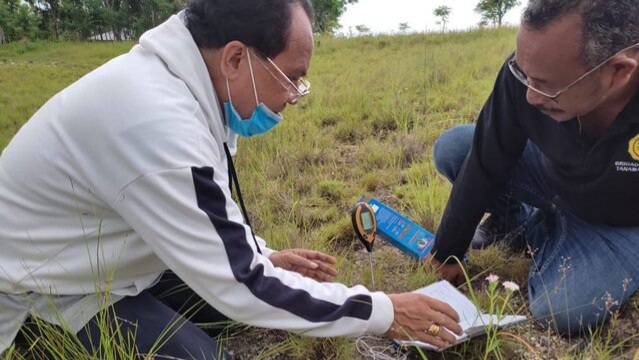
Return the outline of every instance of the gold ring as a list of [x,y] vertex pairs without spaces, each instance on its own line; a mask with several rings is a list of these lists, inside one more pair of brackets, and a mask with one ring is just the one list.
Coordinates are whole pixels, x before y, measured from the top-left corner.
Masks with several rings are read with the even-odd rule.
[[427,331],[428,334],[435,336],[437,336],[440,331],[440,326],[434,323],[430,325]]

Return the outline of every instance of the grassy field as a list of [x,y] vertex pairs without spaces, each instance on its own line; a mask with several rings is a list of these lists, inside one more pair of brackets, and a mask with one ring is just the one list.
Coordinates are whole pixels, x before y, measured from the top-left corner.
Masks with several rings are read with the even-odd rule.
[[[515,30],[505,28],[461,33],[367,37],[347,39],[318,38],[309,78],[312,83],[312,94],[285,112],[285,121],[271,133],[241,142],[236,164],[250,214],[257,233],[269,241],[272,248],[303,247],[317,249],[338,256],[339,282],[370,285],[367,255],[354,237],[350,224],[349,209],[362,194],[378,197],[435,232],[451,187],[435,170],[432,159],[432,143],[446,128],[473,122],[491,89],[495,76],[505,57],[513,50]],[[89,71],[130,48],[132,43],[18,43],[0,46],[0,149],[7,145],[13,134],[49,97]],[[587,339],[558,337],[531,321],[492,336],[479,338],[442,354],[408,352],[408,358],[454,359],[497,358],[638,359],[639,300],[636,296],[613,321]],[[355,339],[316,339],[257,329],[242,329],[242,339],[229,335],[221,340],[239,359],[361,359]],[[473,280],[471,289],[479,306],[487,307],[490,300],[483,279],[489,273],[497,273],[502,279],[517,281],[523,288],[506,304],[509,313],[527,314],[525,284],[528,262],[524,257],[509,257],[497,247],[469,254],[469,272]],[[376,289],[388,292],[410,291],[437,279],[436,275],[379,240],[374,253]],[[368,339],[367,344],[386,347],[388,340]],[[21,359],[19,351],[8,357]]]

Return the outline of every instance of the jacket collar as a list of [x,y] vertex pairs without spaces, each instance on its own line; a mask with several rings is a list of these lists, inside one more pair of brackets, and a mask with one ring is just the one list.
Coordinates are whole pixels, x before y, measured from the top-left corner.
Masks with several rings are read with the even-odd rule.
[[174,75],[183,80],[203,110],[207,120],[209,129],[218,142],[222,154],[222,143],[228,142],[232,153],[235,153],[237,135],[231,132],[224,124],[224,118],[207,68],[200,51],[185,24],[185,14],[183,10],[155,28],[144,33],[139,40],[139,45],[162,59],[168,68]]

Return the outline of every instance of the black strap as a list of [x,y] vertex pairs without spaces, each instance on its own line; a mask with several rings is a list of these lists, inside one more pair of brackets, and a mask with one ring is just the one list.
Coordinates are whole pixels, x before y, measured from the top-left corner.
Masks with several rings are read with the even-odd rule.
[[238,198],[243,216],[246,223],[249,227],[251,231],[251,234],[255,243],[258,253],[262,254],[260,247],[255,237],[243,199],[238,178],[235,169],[230,151],[226,143],[224,143],[224,149],[226,154],[228,167],[229,177],[229,188],[232,195],[233,193],[233,182],[237,191],[237,198]]

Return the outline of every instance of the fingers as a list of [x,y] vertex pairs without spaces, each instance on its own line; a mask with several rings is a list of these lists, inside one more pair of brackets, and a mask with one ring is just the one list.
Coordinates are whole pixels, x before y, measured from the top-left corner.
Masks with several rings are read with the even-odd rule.
[[290,257],[289,262],[292,266],[292,270],[297,272],[305,276],[310,277],[319,281],[332,282],[334,277],[338,275],[338,271],[329,265],[336,263],[336,259],[333,257],[318,251],[303,249],[291,249],[286,251]]
[[324,273],[331,276],[337,276],[338,274],[337,270],[330,266],[324,263],[320,263],[316,263],[320,266],[315,270]]
[[437,337],[441,339],[447,343],[448,344],[454,344],[457,340],[455,336],[444,327],[442,326],[436,336],[435,336],[428,334],[430,336],[437,338]]
[[424,295],[427,299],[428,306],[430,307],[432,312],[429,315],[429,319],[435,323],[444,327],[456,334],[461,335],[463,334],[463,330],[459,324],[460,319],[458,314],[451,306],[444,302],[440,300],[433,298]]
[[[294,271],[298,272],[303,275],[307,277],[309,277],[319,281],[326,282],[332,282],[333,280],[333,276],[334,276],[332,272],[320,271],[319,269],[315,270],[311,270],[306,268],[301,268],[299,269],[294,269]],[[333,270],[335,273],[335,276],[337,272]]]
[[338,274],[337,270],[326,264],[318,260],[313,261],[303,257],[296,255],[293,257],[291,257],[290,262],[293,267],[300,267],[305,268],[306,273],[310,275],[313,273],[322,274],[326,275],[326,278],[331,279],[329,278]]
[[272,254],[269,258],[275,266],[299,273],[304,276],[309,277],[322,282],[332,282],[334,277],[339,273],[328,264],[321,261],[321,258],[333,263],[336,262],[334,258],[316,251],[300,249],[290,249],[276,252]]
[[464,273],[462,268],[460,264],[456,263],[450,264],[442,264],[438,270],[442,277],[444,279],[448,281],[452,284],[456,286],[462,284],[465,280]]
[[456,322],[460,321],[459,316],[455,310],[449,305],[441,300],[430,297],[423,295],[428,298],[429,306],[434,310],[450,318]]
[[461,336],[463,334],[463,330],[457,321],[450,317],[442,313],[438,312],[434,312],[431,317],[431,320],[436,324],[441,326],[443,328],[439,331],[443,333],[445,332],[449,334],[452,338],[452,334],[448,333],[446,329],[456,334]]
[[428,266],[433,266],[431,267],[437,268],[441,266],[443,264],[433,256],[432,253],[428,253],[425,257],[423,261],[424,264]]
[[431,344],[439,348],[445,348],[456,342],[456,338],[449,332],[442,328],[440,330],[437,335],[431,335],[425,331],[415,330],[400,327],[396,327],[387,334],[391,338],[403,340],[419,341]]
[[332,256],[326,254],[319,251],[303,249],[295,249],[294,251],[299,255],[304,257],[310,260],[323,262],[330,264],[336,264],[336,259]]
[[304,257],[292,252],[290,252],[285,254],[287,263],[290,265],[290,268],[295,268],[299,267],[307,269],[315,270],[319,268],[319,264]]
[[323,273],[315,271],[308,275],[308,276],[322,282],[333,282],[333,277],[324,273]]
[[444,279],[448,281],[452,284],[456,286],[461,285],[465,281],[463,269],[459,263],[451,263],[449,264],[443,263],[435,258],[430,252],[426,256],[423,262],[424,265],[430,267],[439,273],[440,273],[442,279]]
[[393,294],[389,295],[393,304],[394,310],[394,323],[387,333],[400,335],[402,339],[409,339],[427,342],[439,347],[443,347],[456,342],[456,338],[454,334],[462,335],[463,331],[458,322],[459,316],[449,305],[445,303],[422,294],[410,293],[405,293],[401,294]]
[[423,339],[419,340],[423,342],[429,343],[439,348],[445,348],[449,346],[454,343],[455,343],[455,339],[449,340],[444,340],[440,338],[427,334],[423,335]]
[[447,280],[452,284],[457,286],[464,282],[464,275],[461,267],[457,263],[451,264],[446,264],[441,262],[434,257],[429,253],[425,258],[423,262],[424,266],[425,266],[432,271],[439,273],[441,279]]

